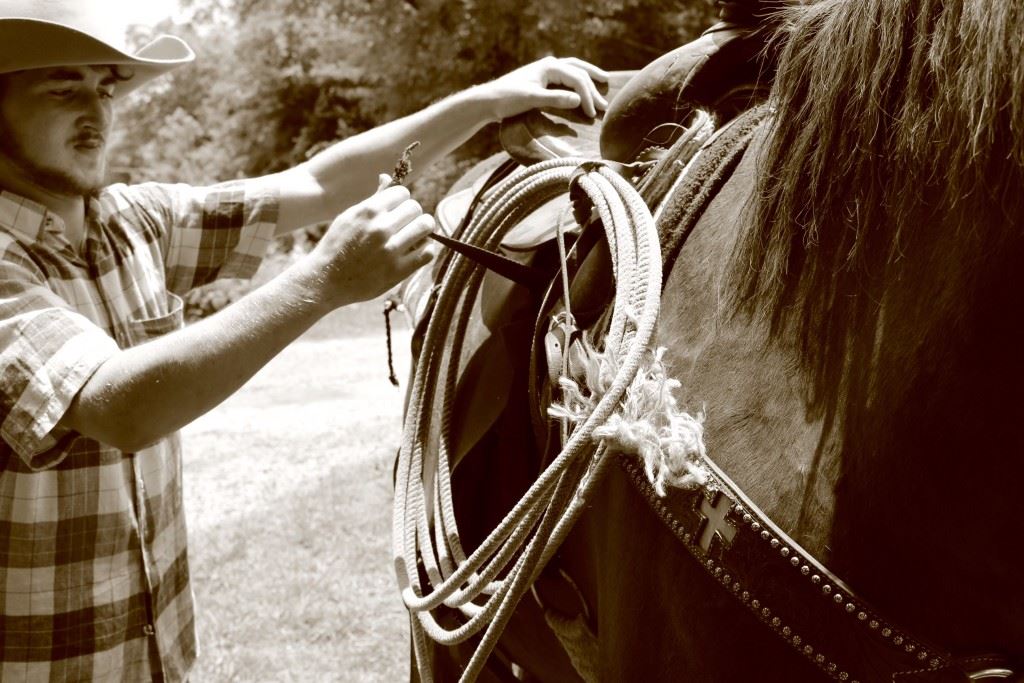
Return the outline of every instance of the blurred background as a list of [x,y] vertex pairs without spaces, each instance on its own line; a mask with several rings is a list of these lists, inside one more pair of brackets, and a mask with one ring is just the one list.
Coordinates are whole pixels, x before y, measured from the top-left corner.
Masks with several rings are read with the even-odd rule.
[[[407,620],[395,587],[390,552],[391,470],[401,433],[401,408],[409,365],[409,332],[395,315],[394,350],[402,388],[387,382],[387,354],[380,300],[333,313],[287,349],[232,398],[186,429],[185,489],[202,654],[192,683],[231,681],[398,681],[408,677]],[[446,95],[547,55],[580,57],[607,69],[637,69],[695,36],[714,21],[711,0],[592,0],[586,3],[546,0],[114,0],[132,26],[131,41],[139,46],[159,32],[184,37],[197,53],[197,60],[121,102],[110,158],[111,181],[207,183],[274,172],[293,166],[333,142],[418,109]],[[186,303],[190,319],[210,314],[270,278],[316,242],[322,225],[278,241],[254,282],[224,281],[192,293]],[[413,194],[429,211],[459,175],[496,149],[496,127],[490,127],[414,182]]]

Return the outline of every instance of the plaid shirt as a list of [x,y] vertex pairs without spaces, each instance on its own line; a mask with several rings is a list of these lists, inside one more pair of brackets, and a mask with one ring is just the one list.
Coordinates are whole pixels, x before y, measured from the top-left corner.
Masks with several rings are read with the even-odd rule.
[[111,186],[88,204],[84,256],[80,256],[64,237],[61,219],[39,205],[7,192],[0,194],[0,525],[0,681],[96,681],[183,680],[197,653],[182,504],[180,447],[177,433],[138,453],[125,453],[56,425],[77,393],[100,364],[119,351],[183,326],[181,293],[219,277],[250,277],[258,266],[277,224],[276,196],[247,196],[245,183],[229,183],[208,188],[157,184]]

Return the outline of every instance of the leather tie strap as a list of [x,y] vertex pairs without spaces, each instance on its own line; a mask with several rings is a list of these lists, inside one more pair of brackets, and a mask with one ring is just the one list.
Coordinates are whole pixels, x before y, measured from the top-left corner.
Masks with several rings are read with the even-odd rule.
[[535,292],[542,293],[550,283],[550,275],[545,271],[531,267],[509,258],[495,251],[488,250],[444,235],[440,233],[430,233],[429,237],[485,268],[512,281],[525,286]]

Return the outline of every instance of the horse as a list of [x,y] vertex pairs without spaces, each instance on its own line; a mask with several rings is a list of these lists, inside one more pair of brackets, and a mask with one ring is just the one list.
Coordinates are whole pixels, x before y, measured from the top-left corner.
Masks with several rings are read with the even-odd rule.
[[[658,221],[664,274],[651,357],[676,381],[674,401],[700,423],[702,475],[665,487],[635,455],[606,453],[603,476],[580,497],[578,516],[519,605],[479,675],[481,680],[910,681],[1024,680],[1024,584],[1018,579],[1024,533],[1023,458],[1024,326],[1018,324],[1015,285],[1024,249],[1024,4],[1016,0],[821,0],[794,6],[775,17],[769,92],[702,102],[719,127],[651,209]],[[586,227],[573,243],[538,248],[532,264],[555,274],[546,294],[506,285],[492,306],[477,301],[471,328],[488,318],[499,343],[477,358],[454,357],[460,379],[473,371],[484,378],[456,402],[450,440],[458,457],[449,481],[462,541],[468,551],[482,544],[548,463],[566,435],[545,412],[559,395],[558,371],[550,379],[542,348],[562,291],[568,291],[595,347],[606,323],[608,251],[593,243],[576,257],[571,287],[560,287],[558,270],[586,240]],[[446,680],[460,677],[479,638],[460,645],[430,648],[420,675]],[[491,400],[482,428],[459,421]],[[560,336],[563,360],[587,335]],[[467,619],[452,610],[437,619],[456,628]],[[677,121],[692,102],[678,99]],[[431,573],[428,561],[412,571]]]

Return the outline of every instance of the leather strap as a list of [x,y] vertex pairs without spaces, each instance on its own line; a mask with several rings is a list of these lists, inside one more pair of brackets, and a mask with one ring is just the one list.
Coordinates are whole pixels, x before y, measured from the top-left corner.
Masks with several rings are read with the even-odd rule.
[[656,494],[637,459],[624,457],[619,462],[655,512],[705,570],[773,632],[834,680],[850,682],[889,681],[893,683],[963,683],[974,680],[1019,680],[1005,660],[994,656],[958,659],[928,641],[913,634],[881,614],[774,524],[712,461],[704,459],[711,476],[706,486],[690,490],[672,489],[664,499]]
[[429,237],[481,266],[498,274],[512,281],[527,287],[532,291],[542,293],[548,286],[550,282],[550,274],[545,271],[520,263],[503,255],[439,233],[430,233]]

